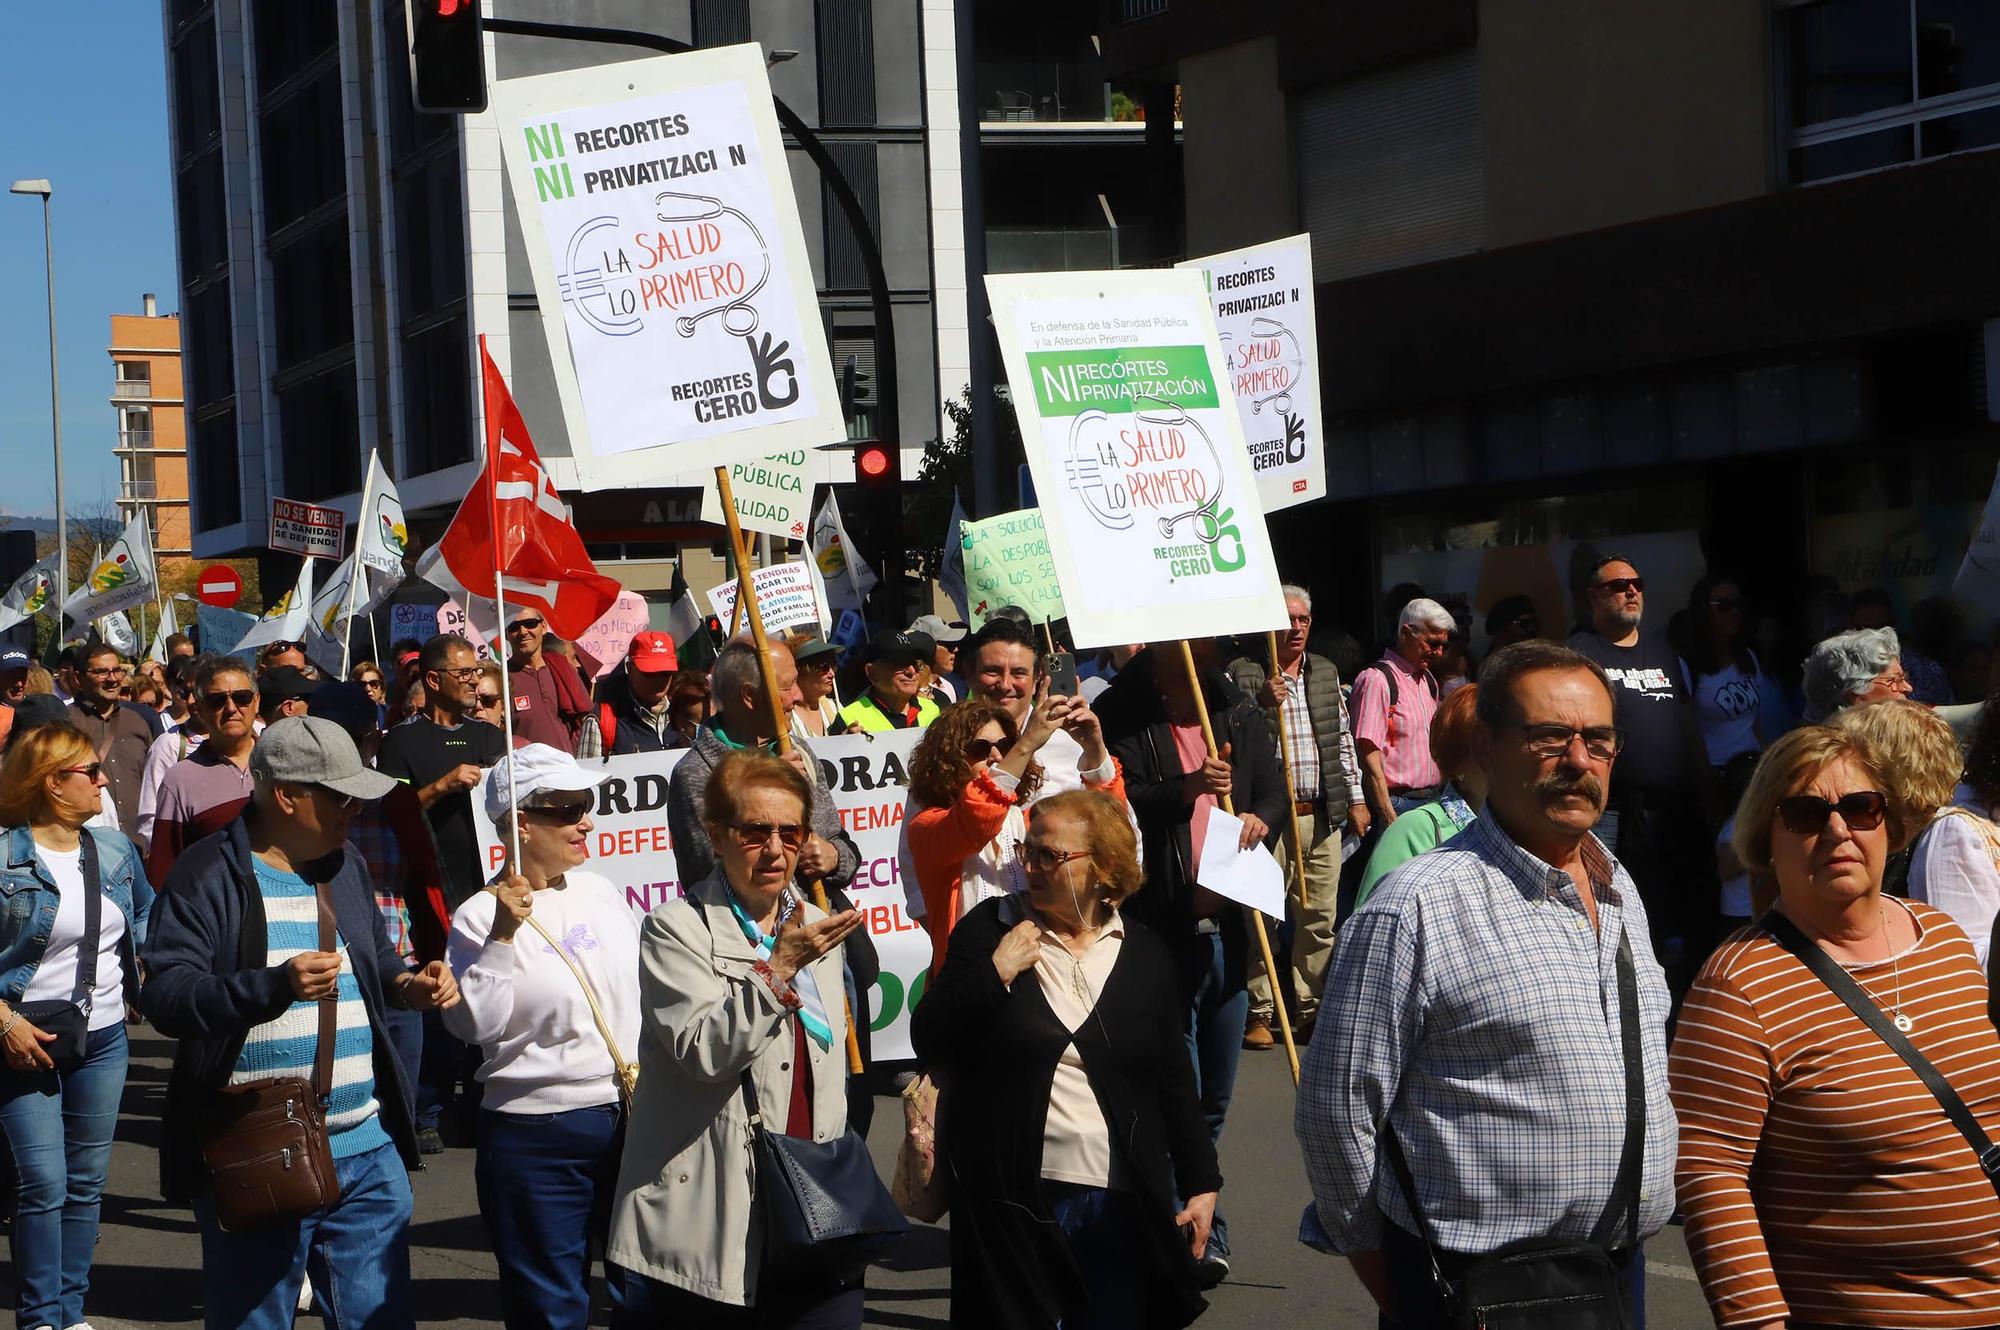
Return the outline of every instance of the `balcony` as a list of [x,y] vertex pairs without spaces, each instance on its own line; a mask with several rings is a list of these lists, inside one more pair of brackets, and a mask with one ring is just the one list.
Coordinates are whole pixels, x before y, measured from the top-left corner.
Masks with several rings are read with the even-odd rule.
[[1119,24],[1128,24],[1167,13],[1171,7],[1171,0],[1116,0],[1114,11]]
[[154,448],[154,432],[150,430],[125,430],[120,432],[114,450],[119,452],[138,451],[148,451]]
[[150,398],[153,394],[151,380],[120,380],[114,381],[113,394],[114,399],[141,398]]
[[981,60],[975,72],[980,124],[984,125],[1061,125],[1078,129],[1088,126],[1136,130],[1143,126],[1143,99],[1105,82],[1095,60]]
[[158,481],[146,481],[128,480],[122,482],[120,488],[120,502],[157,502],[161,497],[157,491]]

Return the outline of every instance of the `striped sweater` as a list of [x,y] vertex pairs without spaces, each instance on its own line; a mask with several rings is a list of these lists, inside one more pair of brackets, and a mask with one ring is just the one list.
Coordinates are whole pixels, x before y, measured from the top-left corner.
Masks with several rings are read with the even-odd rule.
[[[1683,1009],[1670,1060],[1670,1084],[1681,1127],[1677,1183],[1688,1246],[1719,1326],[1757,1325],[1790,1317],[1801,1323],[1949,1330],[2000,1325],[2000,1199],[1980,1171],[1974,1153],[1915,1074],[1799,961],[1760,927],[1737,931],[1708,959]],[[1915,1022],[1910,1041],[1936,1065],[1989,1132],[2000,1138],[2000,1039],[1986,1017],[1987,987],[1965,934],[1949,917],[1927,905],[1884,898],[1888,908],[1908,907],[1920,931],[1916,945],[1890,960],[1848,967],[1886,1012],[1898,1008]]]
[[[373,1038],[369,1018],[344,940],[336,932],[335,947],[341,953],[335,1045],[328,1122],[331,1147],[335,1158],[355,1156],[391,1142],[378,1116],[373,1073]],[[312,1080],[319,1022],[318,1003],[297,1000],[274,1020],[250,1028],[228,1083],[238,1085],[257,1080],[295,1076]],[[266,918],[267,965],[281,966],[300,953],[318,950],[318,912],[313,885],[295,874],[278,870],[257,859],[255,870]]]

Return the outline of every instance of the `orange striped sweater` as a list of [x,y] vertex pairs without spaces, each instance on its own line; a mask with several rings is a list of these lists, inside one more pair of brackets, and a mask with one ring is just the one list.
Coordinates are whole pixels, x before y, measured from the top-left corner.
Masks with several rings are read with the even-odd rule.
[[[1981,1172],[1973,1151],[1914,1073],[1797,959],[1755,925],[1736,932],[1709,958],[1685,1004],[1670,1058],[1670,1087],[1681,1126],[1677,1182],[1691,1254],[1719,1326],[1757,1325],[1790,1317],[1805,1323],[1952,1330],[2000,1324],[2000,1198]],[[1850,972],[1887,1012],[1897,1006],[1915,1022],[1909,1039],[1936,1065],[1990,1133],[2000,1139],[2000,1038],[1986,1016],[1986,982],[1962,929],[1927,904],[1884,899],[1890,909],[1906,906],[1918,922],[1918,942],[1894,960],[1849,967]]]

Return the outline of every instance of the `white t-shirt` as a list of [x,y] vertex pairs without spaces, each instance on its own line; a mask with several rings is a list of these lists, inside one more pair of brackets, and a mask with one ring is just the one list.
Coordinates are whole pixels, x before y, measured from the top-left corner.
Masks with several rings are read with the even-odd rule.
[[[81,849],[62,853],[37,844],[34,850],[60,895],[58,908],[42,961],[21,996],[22,1003],[70,1000],[75,990],[79,951],[86,924],[86,888],[81,866]],[[125,914],[108,898],[102,902],[98,940],[99,957],[87,1029],[94,1031],[122,1023],[126,1015],[120,942],[126,931]]]
[[1692,697],[1710,765],[1720,767],[1739,755],[1758,752],[1761,747],[1756,731],[1760,700],[1755,655],[1748,673],[1732,662],[1719,672],[1696,677],[1685,659],[1680,662],[1684,677]]
[[[1746,872],[1722,881],[1720,889],[1720,915],[1731,918],[1749,918],[1753,913],[1750,875]],[[1725,821],[1716,838],[1717,849],[1732,844],[1735,828],[1735,818],[1733,812]]]
[[[1909,897],[1929,903],[1950,915],[1968,935],[1982,969],[1987,963],[1996,913],[2000,915],[2000,872],[1993,842],[1994,826],[1985,812],[1971,813],[1949,807],[1934,818],[1914,843],[1907,884]],[[1960,794],[1970,793],[1961,785]]]
[[[462,1002],[441,1012],[446,1026],[460,1039],[480,1045],[485,1058],[477,1074],[485,1089],[484,1106],[496,1111],[523,1114],[551,1113],[615,1103],[618,1097],[613,1062],[577,977],[540,931],[524,921],[511,942],[489,941],[497,901],[490,891],[478,891],[458,907],[448,942],[448,960],[460,986]],[[563,885],[534,892],[531,917],[556,938],[588,978],[625,1061],[636,1061],[640,1027],[639,922],[621,891],[599,874],[571,869]]]
[[206,735],[172,728],[155,740],[149,749],[142,775],[136,820],[136,838],[142,846],[149,846],[151,833],[156,819],[159,792],[169,769],[184,757],[193,753],[202,743]]

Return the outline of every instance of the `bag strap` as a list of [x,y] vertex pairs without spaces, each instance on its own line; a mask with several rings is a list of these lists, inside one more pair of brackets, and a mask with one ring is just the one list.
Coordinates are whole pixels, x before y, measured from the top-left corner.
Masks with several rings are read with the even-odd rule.
[[1829,954],[1805,936],[1793,921],[1775,910],[1764,915],[1764,927],[1909,1066],[1939,1103],[1948,1118],[1971,1146],[1989,1183],[2000,1193],[2000,1150],[1937,1068],[1900,1032],[1867,993]]
[[1388,705],[1392,710],[1399,702],[1399,686],[1395,677],[1395,671],[1382,660],[1378,659],[1362,667],[1362,673],[1374,672],[1379,674],[1385,682],[1388,694]]
[[[330,1099],[333,1083],[332,1071],[337,1033],[338,984],[337,979],[334,997],[319,1000],[313,1087],[315,1094],[322,1103]],[[336,935],[328,884],[322,881],[315,883],[319,935],[318,944],[320,952],[335,951]]]
[[586,998],[599,1033],[609,1052],[614,1064],[614,1070],[622,1086],[629,1065],[625,1060],[600,1005],[591,983],[573,957],[537,919],[530,915],[526,921],[548,944],[565,963],[578,982]]
[[84,885],[84,933],[79,943],[77,971],[71,1002],[88,1013],[96,986],[102,906],[102,890],[97,843],[91,832],[86,829],[81,832],[79,848],[80,867]]

